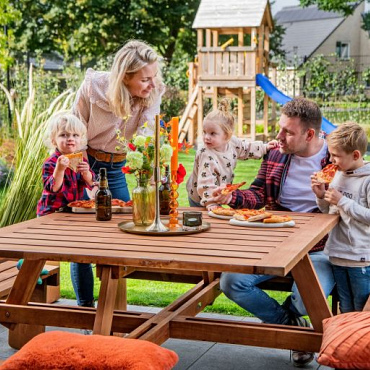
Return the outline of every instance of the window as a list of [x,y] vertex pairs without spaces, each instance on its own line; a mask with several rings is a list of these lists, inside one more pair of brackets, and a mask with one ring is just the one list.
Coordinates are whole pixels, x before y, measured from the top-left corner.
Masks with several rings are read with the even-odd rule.
[[340,59],[344,59],[346,60],[350,58],[350,46],[349,42],[345,42],[337,41],[336,46],[336,54],[339,58]]

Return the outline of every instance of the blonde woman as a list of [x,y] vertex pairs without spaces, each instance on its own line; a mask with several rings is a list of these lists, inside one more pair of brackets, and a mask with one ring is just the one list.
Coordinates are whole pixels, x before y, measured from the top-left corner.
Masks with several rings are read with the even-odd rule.
[[149,45],[141,41],[133,40],[128,42],[117,52],[110,72],[95,71],[89,68],[86,73],[85,79],[78,91],[73,108],[73,112],[85,125],[87,129],[88,147],[87,152],[90,166],[97,175],[101,166],[107,169],[109,187],[113,197],[126,201],[130,199],[125,177],[121,170],[125,163],[125,153],[116,150],[117,142],[116,133],[119,129],[126,139],[130,139],[136,133],[146,136],[153,133],[154,121],[154,116],[160,112],[161,97],[164,91],[164,86],[161,80],[159,57]]
[[[136,133],[146,136],[152,134],[154,130],[154,116],[160,112],[161,97],[164,91],[164,87],[162,83],[159,62],[159,57],[149,45],[141,41],[133,40],[128,42],[117,52],[110,72],[104,72],[88,69],[84,81],[78,91],[72,112],[85,124],[87,131],[88,147],[87,151],[90,167],[97,175],[100,168],[106,168],[109,186],[113,197],[126,201],[130,199],[125,177],[121,170],[125,163],[125,154],[121,151],[116,151],[117,142],[116,133],[119,129],[126,139],[130,139]],[[93,295],[93,275],[91,265],[71,263],[71,278],[79,306],[94,306]]]

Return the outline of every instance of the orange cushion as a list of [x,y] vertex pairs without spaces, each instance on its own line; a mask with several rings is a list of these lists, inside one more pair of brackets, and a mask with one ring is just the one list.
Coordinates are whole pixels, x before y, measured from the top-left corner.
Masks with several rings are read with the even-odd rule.
[[323,339],[319,356],[317,361],[322,365],[336,368],[347,369],[370,369],[370,312],[351,312],[332,317],[328,319],[323,320]]
[[81,334],[57,331],[39,334],[30,341],[15,354],[6,360],[0,368],[3,370],[9,369],[13,370],[36,369],[40,370],[47,369],[68,369],[111,370],[115,369],[136,370],[169,370],[177,363],[178,357],[176,353],[172,351],[147,341],[134,339],[127,339],[118,337],[97,335],[86,336]]

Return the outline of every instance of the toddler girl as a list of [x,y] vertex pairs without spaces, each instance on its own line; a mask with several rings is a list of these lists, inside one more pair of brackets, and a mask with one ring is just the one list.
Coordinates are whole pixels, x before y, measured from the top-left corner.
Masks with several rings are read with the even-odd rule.
[[234,170],[238,159],[246,159],[250,158],[259,159],[263,157],[269,150],[277,146],[277,141],[272,141],[265,145],[262,141],[250,142],[233,136],[234,126],[234,117],[229,111],[229,106],[228,101],[224,99],[220,103],[218,109],[211,112],[205,117],[203,124],[203,137],[204,147],[197,151],[193,171],[187,182],[187,189],[189,197],[189,205],[195,207],[205,207],[209,210],[219,205],[212,198],[212,192],[217,188],[232,182],[234,177]]

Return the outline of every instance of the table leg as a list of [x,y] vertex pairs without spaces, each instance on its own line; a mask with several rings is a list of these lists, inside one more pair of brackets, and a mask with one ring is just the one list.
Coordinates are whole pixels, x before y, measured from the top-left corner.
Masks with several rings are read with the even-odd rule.
[[307,254],[291,271],[293,277],[296,283],[306,309],[315,331],[321,332],[323,331],[322,322],[323,319],[331,317],[332,315],[324,294],[311,261]]
[[118,274],[113,274],[114,267],[110,266],[101,266],[101,284],[98,301],[98,305],[93,330],[93,334],[110,335],[111,331],[112,324],[113,318],[113,314],[117,291],[118,281]]
[[[45,260],[33,261],[25,260],[18,274],[11,291],[7,299],[6,303],[13,304],[26,305],[30,300],[35,288],[37,280],[45,263]],[[45,332],[45,326],[41,325],[30,325],[21,323],[19,324],[10,324],[9,326],[8,343],[12,348],[19,349],[31,339],[38,334]]]

